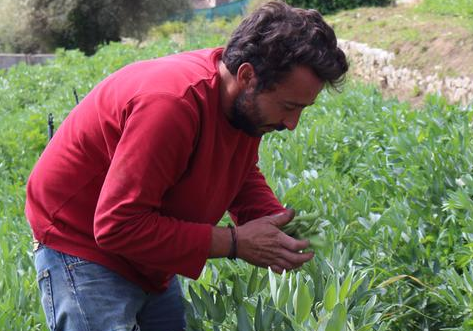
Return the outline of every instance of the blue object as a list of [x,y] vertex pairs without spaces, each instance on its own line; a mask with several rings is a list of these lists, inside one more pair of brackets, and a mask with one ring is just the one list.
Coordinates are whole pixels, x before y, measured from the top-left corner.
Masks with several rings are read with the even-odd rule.
[[180,331],[185,329],[185,310],[182,292],[177,277],[172,278],[168,289],[164,292],[159,294],[145,292],[138,286],[105,267],[52,249],[40,244],[34,253],[35,267],[37,271],[37,280],[40,288],[42,305],[46,315],[46,321],[50,330],[74,331],[79,330],[99,331],[110,330],[133,330]]
[[240,1],[235,1],[227,3],[211,8],[207,8],[194,10],[194,15],[198,15],[203,16],[208,19],[213,19],[217,17],[232,17],[245,14],[244,13],[249,0],[238,0]]

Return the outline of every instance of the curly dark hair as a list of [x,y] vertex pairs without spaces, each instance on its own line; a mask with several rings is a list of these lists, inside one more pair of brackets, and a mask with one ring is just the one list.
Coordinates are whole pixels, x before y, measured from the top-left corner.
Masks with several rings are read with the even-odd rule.
[[333,88],[337,89],[343,83],[348,67],[347,60],[344,53],[337,45],[337,40],[333,29],[326,23],[318,10],[294,8],[281,1],[271,1],[262,6],[243,20],[233,33],[223,53],[222,60],[230,72],[235,75],[240,65],[247,62],[253,65],[258,81],[256,91],[271,90],[275,84],[281,82],[293,67],[297,65],[305,65],[312,69],[316,76]]

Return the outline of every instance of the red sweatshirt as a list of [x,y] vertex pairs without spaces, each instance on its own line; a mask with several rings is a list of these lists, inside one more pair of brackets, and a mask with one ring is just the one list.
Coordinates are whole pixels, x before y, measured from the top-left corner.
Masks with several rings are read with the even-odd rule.
[[220,108],[219,92],[220,80],[217,67],[223,49],[209,49],[178,54],[129,65],[109,76],[92,90],[64,121],[40,158],[32,172],[27,185],[26,215],[36,239],[54,249],[101,264],[118,273],[148,291],[163,291],[174,273],[197,279],[209,255],[211,241],[211,229],[228,209],[238,224],[284,210],[266,183],[256,164],[260,139],[250,137],[230,125]]

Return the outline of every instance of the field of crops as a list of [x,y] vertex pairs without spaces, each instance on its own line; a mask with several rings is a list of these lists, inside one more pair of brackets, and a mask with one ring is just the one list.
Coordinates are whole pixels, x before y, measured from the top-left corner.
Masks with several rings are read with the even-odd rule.
[[[317,330],[321,331],[364,330],[473,330],[473,141],[471,130],[473,106],[462,108],[446,104],[441,98],[431,97],[423,109],[415,110],[394,100],[383,100],[377,89],[349,81],[342,94],[324,92],[314,105],[306,110],[296,131],[273,134],[265,138],[260,150],[260,165],[269,183],[283,203],[296,209],[300,214],[316,213],[316,225],[309,231],[317,236],[318,242],[315,259],[300,270],[279,275],[267,270],[253,267],[241,261],[212,260],[197,282],[181,279],[188,303],[187,315],[189,330]],[[32,167],[47,142],[47,113],[53,113],[58,124],[75,105],[73,89],[82,97],[101,79],[127,63],[183,50],[223,44],[223,38],[213,35],[201,35],[179,46],[165,38],[144,48],[114,44],[103,48],[90,59],[77,52],[59,52],[56,61],[42,67],[19,66],[0,73],[0,330],[46,330],[40,305],[32,261],[30,232],[23,215],[25,181]]]

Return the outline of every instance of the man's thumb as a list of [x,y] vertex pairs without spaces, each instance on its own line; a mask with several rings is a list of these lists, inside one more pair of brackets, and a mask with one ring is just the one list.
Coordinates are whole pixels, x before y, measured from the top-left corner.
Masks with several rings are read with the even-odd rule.
[[283,212],[275,215],[272,215],[271,218],[272,218],[271,223],[277,227],[280,228],[288,223],[293,219],[295,215],[295,211],[292,209],[285,209],[287,210]]

